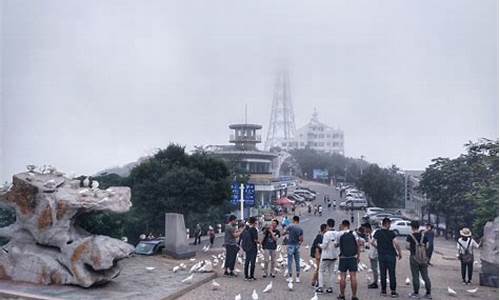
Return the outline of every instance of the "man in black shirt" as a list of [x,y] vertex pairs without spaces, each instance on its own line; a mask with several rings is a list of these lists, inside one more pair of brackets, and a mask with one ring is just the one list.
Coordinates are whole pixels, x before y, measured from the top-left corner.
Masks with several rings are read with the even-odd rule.
[[389,274],[390,288],[392,297],[395,298],[399,296],[396,290],[396,257],[398,257],[400,261],[402,257],[400,246],[395,239],[396,235],[390,228],[391,222],[389,218],[384,218],[382,222],[382,228],[374,234],[372,244],[377,249],[378,253],[381,287],[381,295],[384,296],[387,294],[387,271]]
[[245,280],[256,280],[254,275],[257,253],[258,236],[258,232],[256,228],[255,229],[256,223],[256,217],[250,217],[248,222],[249,224],[245,230],[246,232],[242,234],[242,247],[245,252],[245,263],[244,270]]
[[[422,260],[422,256],[427,259],[427,249],[428,241],[426,236],[422,234],[419,230],[420,225],[418,221],[412,221],[411,224],[412,234],[406,238],[410,252],[410,268],[412,276],[413,292],[410,296],[410,298],[419,299],[420,275],[425,283],[426,294],[423,299],[432,299],[431,294],[431,283],[428,274],[428,260],[426,259]],[[421,247],[419,255],[417,255],[417,244]]]

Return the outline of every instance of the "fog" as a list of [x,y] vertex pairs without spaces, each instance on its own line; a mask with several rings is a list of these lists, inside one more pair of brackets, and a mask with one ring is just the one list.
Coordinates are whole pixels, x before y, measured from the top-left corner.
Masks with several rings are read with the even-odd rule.
[[227,143],[230,123],[244,121],[245,103],[248,107],[248,121],[264,125],[262,135],[266,135],[271,109],[274,74],[279,66],[286,65],[290,74],[292,97],[297,128],[303,126],[316,108],[322,122],[345,130],[345,152],[347,156],[361,157],[384,166],[395,164],[404,169],[424,169],[436,156],[455,156],[462,152],[464,143],[483,137],[498,139],[498,0],[380,1],[229,1],[41,1],[1,0],[0,88],[1,178],[6,181],[15,172],[24,170],[26,164],[52,164],[65,171],[87,174],[132,161],[172,142],[188,146]]

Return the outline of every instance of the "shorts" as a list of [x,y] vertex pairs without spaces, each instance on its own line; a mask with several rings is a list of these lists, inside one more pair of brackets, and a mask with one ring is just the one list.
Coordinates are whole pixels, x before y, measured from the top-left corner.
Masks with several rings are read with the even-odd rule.
[[358,266],[357,259],[358,258],[354,257],[341,258],[343,257],[339,258],[339,265],[338,270],[343,273],[346,273],[347,271],[352,272],[357,272],[358,270]]

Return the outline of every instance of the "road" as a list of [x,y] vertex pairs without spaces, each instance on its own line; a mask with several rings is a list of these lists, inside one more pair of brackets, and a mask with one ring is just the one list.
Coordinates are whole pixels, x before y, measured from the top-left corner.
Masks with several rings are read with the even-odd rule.
[[[233,300],[237,294],[241,294],[243,300],[251,298],[252,291],[255,289],[259,295],[259,299],[271,299],[275,300],[286,299],[300,299],[307,300],[314,296],[314,290],[310,284],[312,272],[301,274],[302,283],[296,284],[292,291],[288,290],[285,278],[282,274],[273,279],[273,289],[271,293],[263,294],[262,291],[271,280],[262,278],[262,270],[258,262],[256,270],[257,281],[253,282],[244,281],[241,275],[233,279],[222,277],[217,278],[217,282],[221,284],[222,288],[215,291],[211,290],[211,282],[192,290],[178,299],[184,300],[203,299],[217,300],[222,299]],[[432,292],[434,299],[498,299],[498,289],[482,287],[479,288],[476,294],[472,295],[465,290],[478,287],[478,273],[474,273],[473,286],[461,286],[460,269],[459,262],[453,259],[453,241],[436,240],[436,253],[433,257],[434,266],[429,269],[430,276],[433,286]],[[301,212],[301,225],[304,231],[305,244],[310,245],[318,232],[320,224],[325,222],[327,218],[334,218],[338,225],[343,219],[350,219],[350,215],[344,211],[325,208],[322,217],[310,215],[306,211]],[[398,290],[401,298],[407,298],[411,290],[410,286],[405,285],[405,278],[410,277],[408,258],[409,253],[405,250],[403,254],[403,258],[397,265]],[[379,290],[367,290],[367,285],[369,273],[364,271],[359,274],[358,298],[363,299],[385,299],[379,295]],[[315,183],[307,183],[311,188],[318,192],[316,203],[323,203],[323,195],[328,195],[339,203],[339,194],[332,187]],[[300,254],[305,261],[309,261],[309,249],[303,246]],[[331,295],[320,295],[318,299],[335,299],[338,294],[338,284],[334,290],[335,298]],[[458,292],[456,297],[449,296],[447,292],[448,285]],[[363,253],[361,261],[368,265],[367,254]],[[347,288],[346,297],[350,299],[351,292]],[[404,238],[398,238],[404,249]],[[213,251],[223,252],[222,247]],[[237,268],[242,270],[243,266],[237,264]],[[219,274],[221,276],[221,270],[217,267]],[[357,213],[355,220],[357,224]]]

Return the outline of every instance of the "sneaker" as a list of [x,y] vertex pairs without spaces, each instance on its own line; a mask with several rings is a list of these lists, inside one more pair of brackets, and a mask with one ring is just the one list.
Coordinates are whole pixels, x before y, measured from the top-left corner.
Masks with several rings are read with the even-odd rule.
[[300,278],[297,276],[295,280],[296,283],[300,283]]
[[341,295],[340,294],[337,298],[337,300],[345,300],[345,296]]
[[226,271],[225,271],[223,275],[224,276],[226,277],[230,275],[230,273]]
[[432,298],[431,294],[426,294],[424,297],[424,299],[432,299]]
[[272,277],[270,278],[275,278],[275,275],[273,274],[269,275]]
[[327,288],[329,289],[326,289],[326,293],[330,294],[334,292],[333,291],[331,288]]
[[249,278],[249,280],[254,281],[258,280],[256,278],[252,276],[252,277]]
[[385,291],[381,291],[380,296],[384,297],[387,296],[387,292]]
[[265,274],[261,277],[266,278],[267,278],[267,275]]
[[320,287],[318,287],[315,292],[318,294],[323,294],[323,289]]
[[394,298],[398,298],[399,296],[399,294],[395,291],[391,291],[391,297]]
[[245,276],[244,280],[246,281],[250,280],[250,278],[246,276]]
[[235,272],[231,272],[227,275],[230,277],[237,277],[237,274],[233,273]]
[[467,285],[469,285],[473,283],[469,280],[467,283]]
[[377,283],[373,283],[368,285],[368,289],[378,289],[378,284]]
[[462,284],[464,285],[467,285],[467,282],[465,281],[464,280]]
[[410,293],[409,296],[409,298],[414,299],[419,299],[419,294],[414,293]]
[[355,296],[350,299],[354,300],[359,300],[359,298]]

